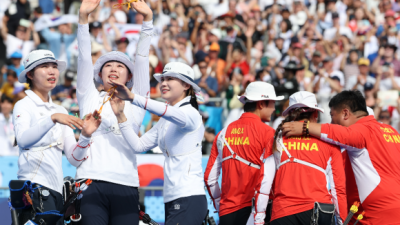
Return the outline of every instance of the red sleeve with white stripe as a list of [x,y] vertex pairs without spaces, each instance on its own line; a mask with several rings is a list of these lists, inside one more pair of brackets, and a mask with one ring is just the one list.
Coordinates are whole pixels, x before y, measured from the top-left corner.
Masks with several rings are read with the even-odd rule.
[[365,132],[365,129],[361,129],[356,124],[349,127],[339,126],[341,125],[327,124],[321,124],[321,140],[330,143],[340,146],[348,150],[352,150],[353,147],[359,150],[365,148],[366,144],[366,140],[364,132]]
[[218,180],[222,166],[222,152],[219,152],[217,146],[217,141],[219,134],[220,133],[218,133],[215,138],[213,144],[207,166],[205,171],[204,178],[205,183],[208,192],[213,201],[215,207],[218,212],[219,210],[219,205],[221,194],[220,188],[219,185]]
[[337,147],[331,146],[331,157],[328,163],[327,173],[329,178],[330,186],[331,190],[332,200],[335,205],[335,212],[337,220],[337,224],[343,224],[343,223],[347,216],[348,210],[347,204],[346,189],[346,182],[345,173],[343,165],[343,159],[339,148]]
[[267,206],[268,205],[270,190],[271,192],[271,187],[275,176],[276,170],[276,165],[275,160],[273,154],[267,154],[263,164],[261,165],[259,181],[256,187],[255,200],[254,217],[255,224],[264,224],[264,220]]

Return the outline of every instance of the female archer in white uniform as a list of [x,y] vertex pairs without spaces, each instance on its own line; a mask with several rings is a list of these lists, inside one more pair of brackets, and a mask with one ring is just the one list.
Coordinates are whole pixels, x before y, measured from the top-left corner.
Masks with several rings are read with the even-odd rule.
[[[78,43],[79,49],[77,87],[77,96],[81,117],[100,108],[102,119],[100,127],[92,136],[93,143],[87,151],[87,157],[77,169],[76,179],[92,179],[93,182],[81,202],[82,225],[139,224],[139,201],[138,196],[139,178],[137,168],[136,156],[130,145],[125,141],[119,129],[117,119],[112,111],[106,91],[98,92],[93,81],[103,84],[105,90],[112,92],[112,86],[107,82],[114,80],[124,84],[136,94],[143,95],[150,91],[149,76],[149,61],[148,56],[153,28],[152,21],[153,13],[143,0],[131,3],[133,9],[144,16],[144,20],[135,57],[135,66],[126,54],[116,51],[110,52],[100,57],[93,67],[91,56],[91,48],[88,21],[88,15],[96,9],[99,4],[100,0],[83,0],[80,9],[78,31]],[[146,111],[126,101],[125,113],[130,117],[129,124],[137,134]]]
[[[171,62],[166,65],[162,74],[155,74],[154,76],[160,83],[161,97],[169,102],[170,105],[155,101],[132,92],[122,84],[117,81],[110,81],[110,84],[118,86],[111,104],[114,112],[117,117],[120,129],[122,134],[131,147],[136,152],[143,152],[151,149],[157,146],[162,150],[165,157],[164,170],[164,196],[166,225],[186,224],[195,225],[200,225],[206,216],[207,210],[203,178],[201,142],[204,135],[204,128],[201,115],[199,115],[196,94],[201,90],[193,81],[194,73],[192,68],[185,64],[177,62]],[[124,108],[126,106],[122,100],[128,100],[134,105],[142,108],[162,117],[157,124],[140,138],[138,137],[130,123],[131,118],[125,112]]]
[[[58,105],[54,104],[49,96],[50,91],[55,88],[59,77],[59,73],[65,70],[66,62],[56,60],[52,52],[47,50],[37,50],[31,52],[28,57],[24,62],[25,69],[18,78],[21,83],[29,83],[31,90],[26,91],[27,96],[21,100],[17,102],[14,108],[13,121],[17,144],[19,145],[18,176],[18,180],[30,180],[32,184],[29,189],[34,190],[32,198],[32,207],[28,204],[20,208],[19,214],[28,214],[30,218],[35,217],[33,221],[39,224],[42,219],[46,224],[64,224],[60,216],[49,215],[45,212],[58,212],[63,208],[62,192],[63,182],[62,159],[62,151],[64,151],[70,163],[75,166],[79,165],[79,161],[84,157],[83,154],[89,144],[91,135],[99,126],[101,121],[93,118],[92,114],[86,117],[84,123],[78,118],[69,115],[66,109]],[[74,126],[82,130],[82,134],[77,145],[73,130]],[[24,223],[27,221],[19,221]]]

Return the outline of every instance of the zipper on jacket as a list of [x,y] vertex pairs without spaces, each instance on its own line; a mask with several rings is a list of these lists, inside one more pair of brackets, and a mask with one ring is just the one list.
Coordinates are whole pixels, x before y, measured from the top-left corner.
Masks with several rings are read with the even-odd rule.
[[192,164],[189,164],[189,167],[188,174],[189,176],[191,165]]

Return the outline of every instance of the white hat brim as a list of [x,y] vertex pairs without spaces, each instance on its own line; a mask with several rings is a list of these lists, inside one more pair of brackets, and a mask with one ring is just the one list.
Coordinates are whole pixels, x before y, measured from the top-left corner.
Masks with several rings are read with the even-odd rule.
[[242,104],[245,104],[246,103],[246,99],[247,99],[254,102],[259,101],[265,101],[270,100],[279,101],[284,99],[284,96],[277,96],[273,98],[252,98],[251,96],[247,96],[241,95],[243,96],[237,96],[237,97]]
[[57,65],[57,67],[60,73],[64,71],[65,71],[67,66],[65,61],[61,61],[57,60],[44,58],[45,59],[40,59],[32,63],[19,74],[18,81],[21,83],[27,83],[27,80],[26,73],[30,71],[36,67],[41,64],[48,63],[56,63]]
[[[132,76],[134,72],[134,66],[133,62],[126,57],[119,55],[125,53],[115,51],[104,54],[100,57],[96,62],[94,66],[94,74],[93,74],[95,82],[102,84],[103,84],[103,81],[99,75],[100,71],[105,63],[109,62],[110,61],[117,61],[122,63],[126,65],[132,74]],[[127,83],[126,85],[130,90],[133,86],[133,76],[132,77]]]
[[284,111],[283,111],[282,115],[285,116],[293,109],[296,108],[311,108],[321,112],[322,113],[324,113],[324,110],[323,109],[318,107],[312,106],[305,104],[301,103],[297,103],[295,104],[294,104],[290,106]]
[[192,86],[195,92],[198,93],[202,90],[201,89],[198,85],[194,83],[194,80],[189,77],[179,73],[174,72],[170,71],[172,72],[166,72],[162,74],[158,73],[153,75],[155,76],[154,77],[160,84],[161,82],[161,77],[165,76],[178,78],[179,79]]

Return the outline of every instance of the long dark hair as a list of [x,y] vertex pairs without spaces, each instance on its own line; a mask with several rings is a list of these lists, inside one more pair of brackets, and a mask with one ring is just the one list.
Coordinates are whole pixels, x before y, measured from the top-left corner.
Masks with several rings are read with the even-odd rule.
[[310,110],[310,108],[297,108],[295,109],[290,111],[286,118],[285,118],[277,128],[275,132],[274,139],[273,147],[273,151],[274,153],[277,149],[276,148],[276,141],[278,137],[279,132],[282,130],[282,126],[287,122],[303,120],[310,120],[315,110]]
[[192,86],[186,91],[186,96],[190,96],[191,97],[190,100],[190,104],[197,110],[199,109],[196,96],[195,92]]

